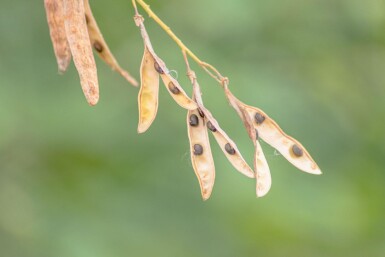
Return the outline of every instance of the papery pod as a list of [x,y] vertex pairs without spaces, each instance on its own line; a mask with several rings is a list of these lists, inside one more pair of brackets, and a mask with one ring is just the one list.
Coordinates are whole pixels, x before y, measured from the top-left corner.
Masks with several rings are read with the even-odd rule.
[[85,14],[88,30],[90,40],[93,47],[96,51],[101,59],[105,61],[112,69],[116,71],[122,76],[131,84],[134,86],[138,86],[138,83],[128,72],[121,68],[117,61],[111,52],[107,44],[104,39],[102,34],[92,13],[91,6],[90,8],[89,0],[84,0]]
[[154,68],[155,61],[151,53],[149,52],[147,47],[145,47],[144,52],[143,58],[141,64],[140,74],[141,80],[141,85],[140,90],[138,95],[139,115],[138,133],[142,133],[146,131],[150,127],[156,116],[158,108],[158,102],[159,80],[159,76],[158,72]]
[[227,158],[234,167],[236,169],[241,173],[248,177],[253,178],[255,177],[254,171],[250,167],[244,159],[236,145],[220,127],[218,123],[214,118],[210,112],[205,108],[202,101],[200,88],[198,84],[194,78],[193,86],[193,90],[197,104],[198,104],[199,109],[207,120],[208,123],[207,126],[212,132],[217,142]]
[[268,115],[258,108],[246,105],[240,101],[225,87],[227,97],[230,103],[237,111],[243,114],[247,113],[248,117],[252,121],[254,128],[258,130],[260,138],[280,152],[287,160],[299,169],[305,172],[313,174],[321,174],[319,167],[306,150],[297,140],[285,134],[275,121],[271,119]]
[[44,0],[45,8],[49,27],[50,35],[54,50],[58,66],[59,73],[63,73],[66,71],[71,60],[71,54],[70,47],[68,43],[66,34],[65,30],[64,15],[64,8],[62,0]]
[[206,123],[206,118],[199,116],[199,111],[197,109],[188,111],[187,120],[188,134],[190,145],[191,160],[196,175],[198,179],[200,185],[201,193],[203,200],[207,200],[210,196],[214,185],[215,177],[215,168],[210,145]]
[[140,29],[143,40],[145,45],[155,61],[154,66],[157,71],[161,77],[168,91],[177,104],[184,108],[188,110],[193,110],[197,108],[196,103],[190,98],[187,95],[177,80],[172,77],[170,73],[163,60],[157,56],[153,48],[150,40],[142,20],[135,20]]
[[99,101],[99,90],[96,66],[90,42],[86,22],[84,13],[85,13],[83,0],[64,0],[65,20],[65,30],[75,65],[78,71],[83,92],[89,104],[94,105]]

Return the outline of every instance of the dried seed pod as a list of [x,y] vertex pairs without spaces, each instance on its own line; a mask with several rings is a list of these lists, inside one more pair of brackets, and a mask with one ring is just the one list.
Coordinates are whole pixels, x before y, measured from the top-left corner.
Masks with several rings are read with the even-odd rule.
[[205,118],[216,130],[213,134],[217,142],[227,158],[234,167],[241,173],[248,177],[253,178],[255,177],[254,171],[250,167],[244,159],[240,153],[236,145],[220,127],[218,123],[214,118],[210,112],[203,106],[203,101],[202,101],[200,88],[195,79],[193,82],[193,90],[196,102],[198,104],[199,108],[204,115]]
[[65,29],[68,41],[75,65],[78,71],[82,88],[82,89],[89,104],[94,105],[99,101],[99,90],[96,66],[88,34],[83,0],[64,0],[65,20]]
[[[194,170],[199,182],[201,191],[202,199],[207,200],[210,196],[214,185],[215,177],[215,168],[210,146],[207,130],[205,124],[205,119],[200,117],[197,109],[188,111],[187,120],[188,134],[190,143],[191,159]],[[191,117],[195,117],[199,120],[196,126],[191,126]]]
[[[155,61],[153,67],[161,77],[168,91],[177,104],[184,108],[188,110],[193,110],[197,108],[196,103],[190,98],[187,95],[183,89],[180,85],[178,81],[171,76],[164,62],[156,55],[142,20],[135,20],[141,31],[141,34],[145,45]],[[172,85],[172,87],[169,86]]]
[[142,133],[146,131],[150,126],[156,117],[158,106],[159,77],[159,75],[154,68],[155,61],[152,55],[148,50],[146,46],[145,48],[141,66],[140,74],[141,78],[141,85],[140,90],[138,95],[139,115],[138,133]]
[[101,59],[105,61],[112,69],[116,71],[122,76],[131,84],[134,86],[138,86],[138,83],[128,72],[121,68],[117,61],[111,52],[107,44],[104,39],[102,34],[92,13],[91,6],[90,8],[89,0],[84,0],[85,13],[86,17],[89,36],[91,43]]
[[[303,146],[295,139],[285,134],[275,121],[271,119],[268,115],[258,108],[246,105],[240,101],[226,88],[226,95],[231,105],[233,106],[246,124],[251,120],[254,120],[253,125],[254,129],[258,129],[259,137],[276,149],[290,162],[299,169],[305,172],[313,174],[322,174],[318,166]],[[250,127],[250,123],[246,125]],[[251,128],[247,128],[249,132]]]
[[51,40],[53,45],[54,51],[57,61],[59,73],[64,73],[66,70],[71,60],[71,53],[66,34],[65,30],[64,17],[64,8],[62,0],[44,0],[45,7],[50,33]]
[[259,141],[256,141],[255,146],[254,167],[256,174],[256,193],[257,197],[262,197],[268,193],[271,187],[272,181],[270,171],[268,164],[261,147]]

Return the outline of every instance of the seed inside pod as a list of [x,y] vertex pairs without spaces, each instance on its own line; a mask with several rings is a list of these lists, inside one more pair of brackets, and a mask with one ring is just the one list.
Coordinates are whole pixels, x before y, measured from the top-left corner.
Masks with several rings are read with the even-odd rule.
[[89,18],[86,14],[85,16],[85,18],[87,25],[89,22]]
[[193,114],[192,114],[189,119],[189,124],[194,127],[198,126],[199,124],[199,120],[197,115]]
[[265,116],[257,112],[255,115],[255,120],[257,124],[262,124],[264,121],[265,120]]
[[95,41],[93,45],[94,49],[98,52],[101,53],[103,50],[103,48],[102,44],[97,41]]
[[203,147],[199,144],[194,144],[193,149],[194,147],[194,152],[193,150],[194,155],[202,155],[203,153]]
[[160,74],[164,74],[164,71],[163,70],[157,62],[155,62],[154,65],[155,70]]
[[234,148],[228,143],[225,145],[225,148],[226,152],[230,154],[230,155],[234,155],[236,152]]
[[207,123],[208,130],[209,128],[212,132],[216,132],[217,130],[209,120]]
[[174,94],[175,94],[175,95],[180,93],[180,90],[176,87],[172,81],[170,81],[168,85],[169,90]]
[[201,117],[204,118],[205,116],[201,109],[199,108],[198,107],[198,112]]
[[296,144],[295,143],[292,147],[292,151],[295,156],[300,157],[303,155],[303,150]]
[[256,140],[259,140],[259,133],[257,129],[255,129],[256,136]]

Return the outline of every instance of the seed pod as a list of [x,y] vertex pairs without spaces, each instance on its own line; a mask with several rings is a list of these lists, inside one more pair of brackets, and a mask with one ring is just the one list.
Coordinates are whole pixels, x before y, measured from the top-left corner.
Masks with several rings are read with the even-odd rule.
[[[205,119],[200,117],[197,109],[188,111],[187,120],[188,133],[190,144],[191,159],[194,170],[199,182],[201,191],[202,199],[207,200],[210,196],[214,185],[215,177],[215,168],[210,146],[207,130],[205,124]],[[191,117],[195,117],[199,120],[197,126],[191,126]]]
[[[236,110],[243,120],[248,120],[247,124],[250,120],[254,120],[253,125],[254,129],[258,129],[259,137],[276,149],[290,162],[299,169],[305,172],[313,174],[322,174],[318,166],[303,146],[295,139],[285,134],[275,121],[273,120],[265,113],[261,109],[247,105],[238,100],[227,88],[226,90],[226,95],[230,103]],[[246,125],[250,127],[250,124]]]
[[102,34],[92,13],[91,6],[90,8],[89,0],[84,0],[85,13],[87,21],[88,32],[91,43],[101,59],[105,61],[107,65],[109,65],[112,69],[116,71],[122,76],[131,84],[134,86],[138,86],[138,83],[128,72],[121,68],[117,61],[111,52],[107,44],[104,39]]
[[[187,95],[176,79],[175,79],[170,75],[168,70],[164,62],[156,55],[144,25],[142,21],[138,20],[135,20],[141,31],[141,33],[144,43],[148,50],[151,54],[155,61],[153,67],[161,77],[168,91],[177,104],[184,108],[188,110],[193,110],[197,108],[196,103],[190,98]],[[174,85],[171,88],[170,85]],[[175,93],[177,90],[179,93]]]
[[236,145],[220,127],[218,123],[214,118],[210,112],[203,106],[203,101],[202,101],[200,88],[195,79],[193,82],[193,90],[195,98],[200,110],[202,111],[206,120],[211,123],[212,126],[216,128],[216,130],[213,134],[217,142],[227,158],[234,167],[236,169],[241,173],[247,176],[247,177],[254,178],[255,176],[254,172],[247,163],[242,156]]
[[45,7],[50,33],[51,40],[53,45],[54,51],[57,61],[59,73],[64,73],[66,70],[71,60],[71,53],[66,34],[65,30],[64,17],[64,8],[62,0],[44,0]]
[[82,89],[89,104],[94,105],[99,101],[99,90],[96,66],[88,34],[84,8],[83,0],[64,0],[65,20],[65,29],[68,41],[75,65],[79,74]]
[[271,187],[272,181],[269,167],[266,159],[263,152],[260,144],[259,141],[256,141],[255,148],[254,165],[254,169],[256,173],[256,193],[257,197],[262,197],[268,193]]
[[140,74],[141,78],[141,85],[140,90],[138,95],[139,115],[138,133],[142,133],[146,131],[150,126],[156,117],[158,106],[159,77],[159,75],[154,68],[155,61],[152,55],[148,50],[146,46],[145,48],[141,66]]

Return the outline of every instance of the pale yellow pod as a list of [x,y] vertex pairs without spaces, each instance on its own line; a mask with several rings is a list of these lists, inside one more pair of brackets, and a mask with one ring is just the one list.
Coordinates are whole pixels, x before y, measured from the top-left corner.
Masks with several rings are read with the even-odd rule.
[[226,92],[227,97],[231,99],[230,103],[235,103],[239,106],[238,109],[242,109],[248,114],[249,118],[253,122],[254,128],[258,130],[260,138],[280,152],[286,159],[296,167],[301,170],[308,173],[315,174],[322,174],[317,164],[306,150],[298,141],[291,137],[285,134],[275,121],[271,119],[268,115],[258,108],[246,105],[234,97],[228,89]]
[[196,109],[188,111],[187,120],[188,134],[190,145],[191,160],[194,170],[199,182],[201,193],[203,200],[207,200],[210,196],[213,189],[215,178],[215,168],[210,145],[206,124],[206,119],[200,116],[198,110]]
[[159,77],[158,73],[154,67],[155,61],[152,55],[145,45],[144,53],[141,65],[140,73],[141,81],[141,85],[138,97],[139,116],[138,133],[143,133],[150,127],[156,116],[158,108]]
[[122,76],[131,84],[134,86],[138,86],[138,82],[125,70],[121,68],[116,59],[111,52],[107,44],[104,39],[102,34],[92,13],[91,6],[90,8],[89,0],[84,0],[85,14],[88,30],[90,40],[93,47],[98,54],[101,59],[105,61],[107,65],[109,65],[112,69],[116,71]]
[[271,187],[272,182],[270,170],[267,161],[263,152],[260,144],[258,140],[257,139],[255,146],[255,151],[254,162],[256,177],[256,193],[257,197],[262,197],[266,195],[269,191]]
[[198,83],[195,81],[193,87],[195,98],[201,112],[207,120],[207,126],[212,132],[217,142],[227,158],[234,167],[238,171],[246,176],[251,178],[255,178],[255,173],[246,162],[238,149],[236,145],[220,127],[218,123],[214,118],[210,112],[204,107],[202,102],[201,93]]
[[89,38],[85,17],[85,13],[83,0],[64,0],[65,20],[65,30],[75,65],[79,74],[82,89],[89,104],[93,105],[97,104],[99,97],[99,90],[96,66]]
[[49,27],[50,35],[54,50],[58,66],[59,73],[63,73],[66,71],[71,60],[71,53],[66,34],[65,30],[64,17],[64,8],[62,0],[44,0],[45,7],[47,19]]
[[161,74],[161,76],[162,80],[168,91],[177,104],[178,104],[183,108],[187,109],[188,110],[192,110],[197,109],[197,104],[190,98],[187,95],[176,79],[174,79],[168,72]]

